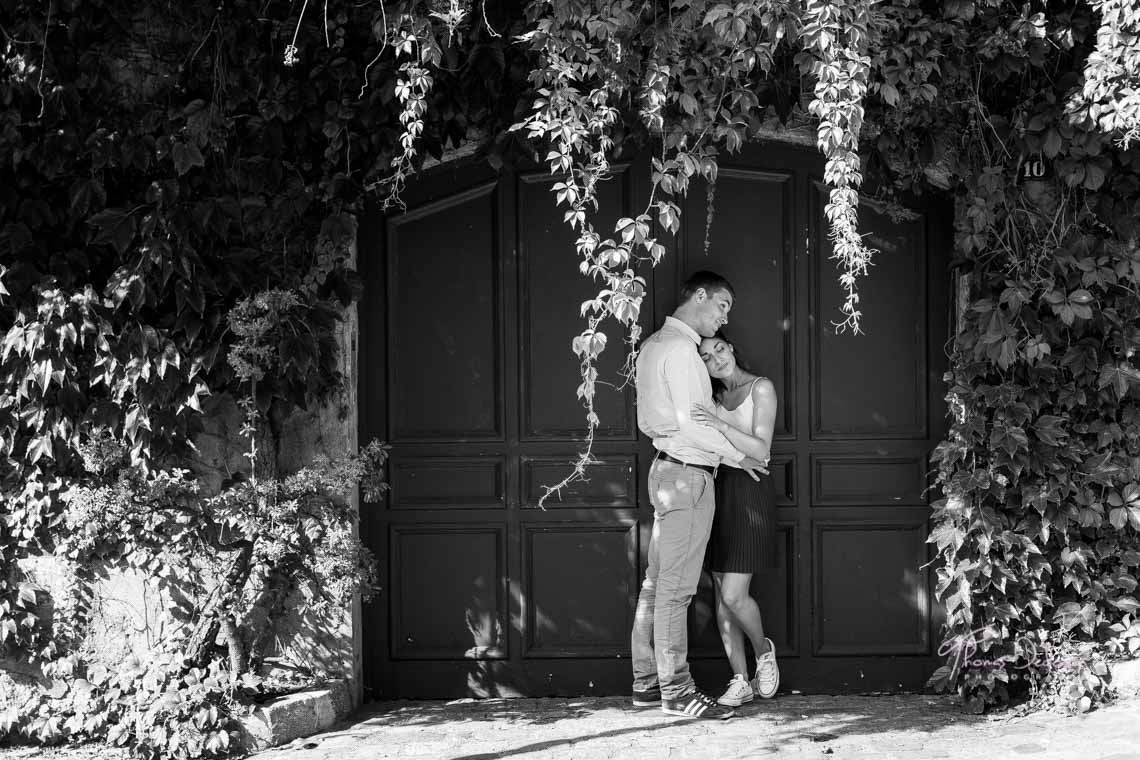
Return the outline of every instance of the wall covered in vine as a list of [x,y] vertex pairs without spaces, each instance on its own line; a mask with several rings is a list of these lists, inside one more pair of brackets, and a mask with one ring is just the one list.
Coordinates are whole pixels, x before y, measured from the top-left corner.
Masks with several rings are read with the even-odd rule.
[[[1137,416],[1140,272],[1136,220],[1140,194],[1139,12],[1122,0],[1015,3],[996,0],[600,1],[594,2],[154,3],[0,0],[0,458],[0,648],[52,663],[69,657],[67,636],[42,626],[43,593],[19,575],[18,560],[48,553],[162,571],[159,547],[173,538],[182,553],[208,546],[231,603],[251,579],[348,556],[367,564],[357,548],[313,526],[306,500],[370,481],[386,453],[379,445],[340,468],[328,462],[299,480],[274,471],[273,448],[293,409],[317,402],[339,387],[336,322],[361,289],[350,262],[355,219],[370,203],[398,211],[401,190],[425,161],[471,145],[490,162],[545,163],[556,177],[551,198],[578,239],[570,255],[599,287],[571,348],[579,356],[587,442],[599,422],[593,407],[597,355],[636,343],[646,274],[682,223],[679,200],[695,176],[715,183],[718,157],[791,121],[813,123],[831,196],[826,211],[846,302],[834,321],[854,333],[860,329],[859,277],[873,276],[874,254],[859,235],[858,193],[872,192],[890,207],[933,191],[956,198],[955,271],[968,288],[950,353],[951,434],[934,455],[938,493],[931,538],[940,595],[947,607],[946,664],[931,680],[977,710],[1029,693],[1084,710],[1108,693],[1106,658],[1140,648],[1135,589],[1140,561],[1140,420]],[[229,752],[220,680],[244,669],[240,645],[218,658],[204,644],[233,622],[218,598],[199,611],[186,644],[155,678],[185,692],[206,727],[177,744],[187,756]],[[183,474],[210,395],[242,398],[251,463],[262,462],[208,495]],[[144,705],[155,695],[102,676],[98,719],[61,706],[65,719],[18,729],[42,739],[98,737],[153,753],[190,719],[110,734],[113,688]],[[598,219],[594,199],[613,158],[651,150],[653,194],[645,210],[627,219]],[[78,517],[117,503],[136,530],[117,537],[105,522]],[[251,539],[265,520],[294,527],[264,544]],[[333,499],[321,518],[333,523],[348,518]],[[204,532],[186,530],[187,513],[203,517]],[[591,457],[588,442],[573,476],[581,476]]]

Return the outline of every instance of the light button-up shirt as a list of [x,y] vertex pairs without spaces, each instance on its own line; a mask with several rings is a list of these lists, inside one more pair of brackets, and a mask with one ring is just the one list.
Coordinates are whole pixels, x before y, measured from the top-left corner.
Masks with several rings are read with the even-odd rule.
[[695,404],[713,407],[710,377],[698,353],[700,337],[692,327],[669,315],[662,327],[642,343],[637,360],[637,416],[639,429],[650,438],[656,449],[686,463],[716,466],[722,462],[736,466],[745,458],[718,430],[692,421],[691,408]]

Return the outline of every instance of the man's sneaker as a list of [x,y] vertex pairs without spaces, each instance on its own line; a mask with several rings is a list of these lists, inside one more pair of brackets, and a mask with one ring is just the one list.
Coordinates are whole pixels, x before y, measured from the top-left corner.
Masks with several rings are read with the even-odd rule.
[[757,695],[766,699],[774,696],[778,689],[780,678],[779,670],[776,659],[774,646],[770,638],[766,640],[770,649],[757,658],[756,674],[750,683]]
[[661,694],[659,686],[655,686],[647,689],[641,690],[635,688],[633,691],[632,703],[634,707],[647,707],[656,706],[661,703]]
[[736,674],[729,683],[727,689],[723,695],[718,698],[717,702],[721,705],[736,707],[753,700],[754,696],[753,688],[750,682],[742,675]]
[[676,699],[662,699],[662,711],[666,714],[692,718],[713,719],[726,719],[732,717],[736,711],[730,707],[720,705],[710,697],[699,691],[695,691]]

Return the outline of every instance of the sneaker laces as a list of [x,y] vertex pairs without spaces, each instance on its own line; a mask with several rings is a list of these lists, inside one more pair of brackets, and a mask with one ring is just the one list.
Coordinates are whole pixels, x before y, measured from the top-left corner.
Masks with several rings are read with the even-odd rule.
[[757,667],[756,680],[766,686],[769,686],[774,683],[777,677],[777,666],[773,652],[769,651],[757,658]]
[[734,674],[728,683],[728,688],[731,689],[741,687],[746,687],[751,688],[747,678],[739,674]]

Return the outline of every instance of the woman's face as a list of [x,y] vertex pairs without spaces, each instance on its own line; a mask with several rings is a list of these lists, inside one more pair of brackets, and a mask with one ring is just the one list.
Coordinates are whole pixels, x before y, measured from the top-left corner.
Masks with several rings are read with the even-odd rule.
[[729,377],[736,368],[736,364],[732,346],[720,338],[715,337],[703,339],[699,347],[699,353],[711,377],[721,379]]

